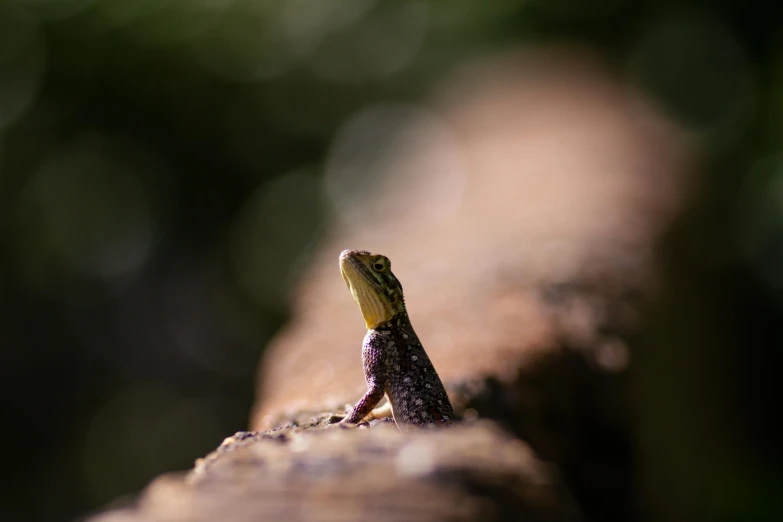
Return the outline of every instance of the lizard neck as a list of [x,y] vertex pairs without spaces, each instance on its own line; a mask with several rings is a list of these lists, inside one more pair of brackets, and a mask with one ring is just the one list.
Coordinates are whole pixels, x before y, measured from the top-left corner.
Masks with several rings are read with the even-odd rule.
[[389,320],[374,327],[368,330],[386,331],[389,330],[397,330],[401,329],[412,330],[412,327],[407,312],[403,310],[403,311],[396,314]]
[[394,316],[388,321],[368,330],[368,333],[371,335],[376,332],[380,334],[386,334],[391,333],[393,336],[406,344],[421,344],[410,322],[407,312],[403,311]]

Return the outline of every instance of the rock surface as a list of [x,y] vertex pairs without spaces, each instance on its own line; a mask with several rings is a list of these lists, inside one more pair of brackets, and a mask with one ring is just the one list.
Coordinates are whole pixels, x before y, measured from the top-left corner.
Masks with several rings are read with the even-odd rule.
[[230,520],[234,522],[265,520],[310,521],[454,521],[483,520],[572,521],[581,519],[554,467],[538,460],[527,445],[487,421],[466,423],[451,429],[401,434],[393,424],[381,424],[371,428],[346,429],[335,425],[325,430],[326,418],[320,418],[308,426],[286,428],[260,433],[241,432],[227,439],[213,454],[198,462],[194,470],[186,475],[162,476],[150,485],[135,506],[113,511],[94,518],[91,522],[137,522],[151,520],[162,522]]

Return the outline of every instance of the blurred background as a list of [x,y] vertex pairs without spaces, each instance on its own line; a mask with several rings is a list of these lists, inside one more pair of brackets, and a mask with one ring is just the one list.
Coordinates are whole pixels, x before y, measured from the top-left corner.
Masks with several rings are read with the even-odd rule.
[[[341,201],[341,185],[323,181],[325,165],[352,160],[336,140],[379,105],[422,103],[453,69],[484,55],[535,46],[563,44],[598,55],[620,82],[645,94],[658,111],[677,126],[697,162],[694,195],[668,239],[663,257],[671,288],[637,340],[637,347],[675,346],[688,356],[667,362],[688,386],[689,409],[682,411],[680,428],[669,430],[641,411],[640,440],[660,437],[685,459],[682,476],[707,503],[718,505],[725,520],[773,519],[783,513],[777,372],[783,340],[783,42],[780,14],[754,1],[679,2],[607,0],[450,1],[415,0],[0,0],[0,396],[5,470],[0,496],[0,520],[65,521],[134,494],[160,472],[187,468],[226,436],[246,427],[254,396],[255,372],[266,342],[287,319],[290,288]],[[705,414],[721,429],[720,461],[703,462],[694,445],[679,446],[691,417]],[[655,412],[680,399],[662,390],[645,391],[638,406]],[[740,470],[722,490],[710,487],[707,470],[724,466]],[[350,190],[372,191],[372,175]]]

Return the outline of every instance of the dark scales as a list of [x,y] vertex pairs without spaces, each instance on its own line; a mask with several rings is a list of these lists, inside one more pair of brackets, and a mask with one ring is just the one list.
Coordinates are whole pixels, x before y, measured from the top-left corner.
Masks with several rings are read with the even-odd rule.
[[448,424],[455,420],[454,412],[442,383],[411,325],[407,313],[398,314],[388,322],[368,331],[364,339],[362,354],[365,378],[369,389],[343,421],[357,424],[378,404],[385,394],[391,403],[395,421],[399,425],[427,426]]

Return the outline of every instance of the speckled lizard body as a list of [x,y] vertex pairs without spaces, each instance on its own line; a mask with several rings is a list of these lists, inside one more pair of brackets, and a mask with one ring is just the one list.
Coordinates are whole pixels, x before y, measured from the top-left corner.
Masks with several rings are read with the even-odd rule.
[[368,390],[342,422],[347,423],[357,423],[366,417],[385,395],[390,403],[394,419],[398,427],[443,425],[455,421],[454,412],[442,383],[410,323],[406,308],[401,284],[392,273],[389,259],[366,251],[346,250],[340,254],[340,267],[342,275],[361,311],[368,329],[363,345],[362,356],[365,378]]

